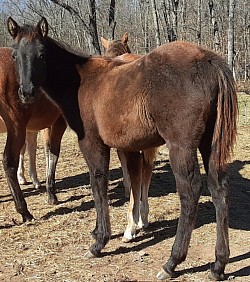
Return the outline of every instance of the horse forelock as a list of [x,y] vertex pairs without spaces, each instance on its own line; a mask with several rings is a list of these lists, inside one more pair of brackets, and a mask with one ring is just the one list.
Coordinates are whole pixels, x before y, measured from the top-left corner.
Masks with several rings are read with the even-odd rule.
[[33,42],[32,41],[39,36],[40,38],[40,36],[36,27],[29,25],[24,25],[20,27],[16,40],[18,43],[23,38],[27,38],[25,39],[29,42]]

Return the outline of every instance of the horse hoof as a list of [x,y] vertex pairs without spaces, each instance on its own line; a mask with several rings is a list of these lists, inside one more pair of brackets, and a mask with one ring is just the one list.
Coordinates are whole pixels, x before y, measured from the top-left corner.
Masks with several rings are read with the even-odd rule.
[[97,257],[92,253],[92,252],[88,250],[84,255],[84,258],[88,259]]
[[134,238],[131,238],[123,237],[122,240],[123,243],[128,243]]
[[26,214],[22,214],[23,223],[32,221],[33,219],[34,221],[34,217],[28,212],[24,213]]
[[163,268],[156,276],[157,279],[159,280],[163,280],[171,278],[171,277]]
[[210,280],[215,281],[221,281],[226,280],[226,275],[223,273],[219,275],[220,274],[215,273],[212,271],[211,271],[208,276]]
[[58,204],[58,200],[56,195],[49,195],[48,199],[48,203],[51,205],[57,205]]
[[28,184],[28,183],[25,178],[18,178],[18,181],[19,185],[24,185]]
[[145,230],[149,228],[149,223],[147,222],[148,223],[144,223],[140,221],[139,220],[138,226],[141,230]]
[[163,281],[161,280],[166,280],[171,278],[174,277],[174,274],[171,274],[167,272],[163,269],[156,275],[156,277],[157,279]]
[[33,185],[36,190],[40,190],[42,186],[40,182],[36,182],[38,183],[33,183]]

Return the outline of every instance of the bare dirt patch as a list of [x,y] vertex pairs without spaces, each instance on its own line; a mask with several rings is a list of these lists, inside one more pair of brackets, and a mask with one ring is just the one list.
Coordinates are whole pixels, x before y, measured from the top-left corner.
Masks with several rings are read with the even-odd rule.
[[[175,183],[168,159],[168,153],[164,146],[160,148],[158,154],[149,195],[150,209],[150,228],[146,231],[141,231],[133,242],[126,244],[121,241],[126,224],[126,214],[128,203],[124,196],[120,165],[115,151],[112,151],[109,193],[112,230],[112,238],[103,251],[103,257],[89,260],[84,259],[83,255],[93,241],[90,234],[95,224],[95,213],[94,204],[89,184],[88,168],[79,150],[75,134],[68,129],[63,138],[61,152],[57,172],[57,182],[59,205],[55,206],[48,206],[45,190],[39,191],[34,190],[31,184],[22,187],[30,210],[37,220],[26,224],[21,224],[21,217],[16,213],[6,180],[2,166],[0,168],[0,182],[1,186],[0,203],[0,281],[104,281],[156,281],[156,274],[169,257],[177,226],[179,211],[179,200],[175,188]],[[250,127],[240,127],[234,158],[229,170],[231,189],[230,220],[230,240],[231,256],[226,271],[234,281],[250,281],[250,231]],[[209,281],[207,277],[209,270],[210,264],[214,259],[214,249],[216,232],[215,213],[209,192],[205,189],[200,200],[196,227],[193,233],[187,259],[177,269],[181,275],[173,281]],[[42,145],[39,139],[38,158],[38,171],[41,181],[45,176],[45,164]],[[0,135],[0,147],[4,148],[6,136]]]

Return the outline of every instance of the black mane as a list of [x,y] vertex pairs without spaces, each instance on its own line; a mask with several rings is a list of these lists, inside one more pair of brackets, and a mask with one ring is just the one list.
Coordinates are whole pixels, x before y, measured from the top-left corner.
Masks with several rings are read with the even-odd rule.
[[[28,38],[32,41],[35,37],[39,37],[43,42],[44,40],[45,45],[49,44],[48,45],[57,47],[57,50],[61,50],[61,53],[69,53],[67,54],[75,64],[79,64],[80,65],[86,63],[90,57],[91,56],[86,55],[79,51],[74,50],[74,49],[65,43],[61,42],[58,41],[48,36],[44,38],[39,34],[37,27],[30,25],[26,24],[20,27],[19,28],[18,39],[25,37]],[[15,43],[13,47],[16,45]]]
[[60,52],[67,54],[75,64],[77,64],[81,65],[87,62],[91,56],[83,54],[83,53],[74,49],[65,43],[61,42],[58,41],[48,36],[47,38],[46,36],[45,42],[51,46],[53,46],[59,50],[60,50]]

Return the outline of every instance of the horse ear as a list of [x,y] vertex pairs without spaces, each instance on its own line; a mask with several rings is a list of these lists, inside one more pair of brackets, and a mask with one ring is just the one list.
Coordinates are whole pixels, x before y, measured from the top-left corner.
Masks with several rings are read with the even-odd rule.
[[42,37],[46,37],[48,33],[48,23],[45,17],[42,17],[40,21],[38,22],[37,27],[39,33]]
[[109,46],[109,41],[106,39],[102,37],[101,38],[101,42],[104,48],[107,49]]
[[7,20],[7,24],[8,30],[13,39],[15,39],[18,34],[18,33],[20,29],[19,25],[10,17]]
[[124,42],[124,44],[128,42],[128,34],[129,33],[125,32],[122,37],[122,39],[121,40],[123,44]]

